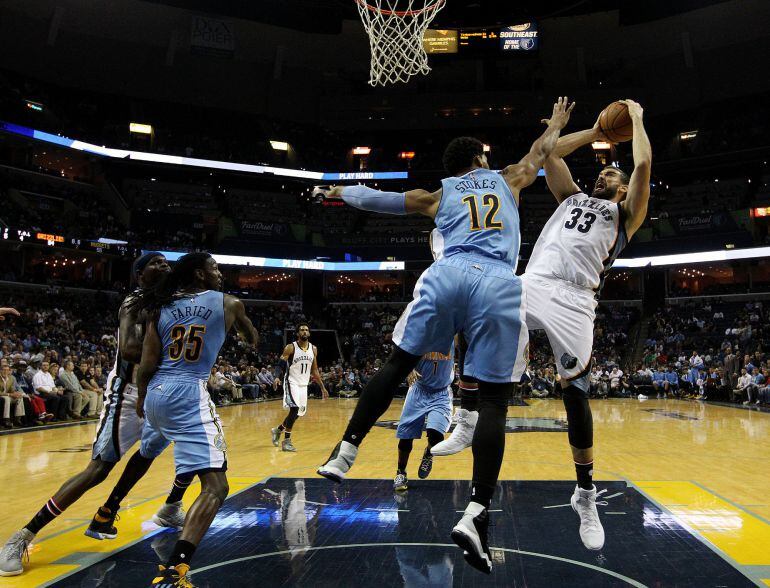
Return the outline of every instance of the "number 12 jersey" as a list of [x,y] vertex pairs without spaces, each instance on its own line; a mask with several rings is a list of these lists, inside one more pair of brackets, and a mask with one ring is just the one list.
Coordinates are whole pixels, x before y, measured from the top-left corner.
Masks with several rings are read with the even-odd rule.
[[556,278],[593,290],[599,295],[606,274],[627,242],[623,209],[620,205],[605,199],[591,197],[583,193],[578,193],[567,198],[561,203],[545,225],[535,245],[525,273],[547,278]]

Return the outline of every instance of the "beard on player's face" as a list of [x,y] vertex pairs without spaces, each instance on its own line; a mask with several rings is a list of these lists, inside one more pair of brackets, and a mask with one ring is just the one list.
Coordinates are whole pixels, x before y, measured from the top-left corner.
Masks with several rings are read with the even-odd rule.
[[618,186],[610,184],[605,176],[601,175],[596,180],[591,196],[597,198],[611,200],[616,196],[618,190]]

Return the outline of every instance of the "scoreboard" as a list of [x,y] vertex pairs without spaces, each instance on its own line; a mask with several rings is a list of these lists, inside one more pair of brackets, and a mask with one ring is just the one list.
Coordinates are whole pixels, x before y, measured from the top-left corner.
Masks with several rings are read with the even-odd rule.
[[458,31],[452,30],[427,29],[424,34],[423,45],[426,53],[431,54],[458,53]]
[[496,28],[466,29],[456,30],[442,30],[428,29],[425,33],[423,45],[427,54],[456,54],[472,56],[485,56],[506,55],[536,52],[539,47],[539,34],[536,22],[532,22]]

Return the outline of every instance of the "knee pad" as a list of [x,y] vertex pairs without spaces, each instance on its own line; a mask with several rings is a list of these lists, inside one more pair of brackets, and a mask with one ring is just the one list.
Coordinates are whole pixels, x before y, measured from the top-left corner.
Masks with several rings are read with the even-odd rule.
[[573,386],[569,386],[564,389],[563,401],[568,417],[568,434],[570,445],[578,449],[586,449],[593,446],[593,423],[591,409],[585,394],[579,389]]
[[490,404],[496,408],[507,412],[508,400],[512,397],[514,390],[514,383],[501,383],[479,382],[479,399],[480,403]]

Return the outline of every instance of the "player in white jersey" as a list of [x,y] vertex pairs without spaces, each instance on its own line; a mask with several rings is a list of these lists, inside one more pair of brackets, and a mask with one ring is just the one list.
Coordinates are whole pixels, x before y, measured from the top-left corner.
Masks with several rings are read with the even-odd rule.
[[309,326],[305,323],[300,323],[297,328],[297,340],[287,345],[284,350],[279,363],[281,375],[276,381],[276,387],[280,381],[283,387],[283,406],[290,411],[285,419],[278,427],[271,429],[271,438],[274,446],[278,446],[282,431],[285,438],[281,444],[282,451],[296,452],[291,439],[292,428],[298,417],[305,415],[307,408],[307,392],[311,375],[320,386],[323,398],[329,398],[317,365],[317,348],[309,342],[310,334]]
[[[136,413],[137,389],[135,383],[135,368],[141,356],[143,334],[138,325],[140,318],[128,308],[138,290],[126,297],[119,310],[118,347],[115,366],[109,375],[104,396],[105,400],[93,446],[91,460],[85,469],[66,481],[29,522],[11,537],[0,552],[0,576],[18,575],[23,572],[23,558],[28,545],[39,531],[92,488],[103,482],[121,458],[140,439],[143,423]],[[118,535],[114,523],[121,500],[148,470],[153,460],[143,458],[137,451],[129,460],[119,480],[104,506],[100,507],[85,533],[95,539],[113,539]],[[184,523],[185,515],[181,500],[185,490],[192,479],[181,473],[176,479],[166,502],[154,516],[153,521],[160,526],[179,527]],[[165,257],[160,252],[147,252],[134,262],[132,271],[140,289],[154,284],[171,269]]]
[[[633,123],[633,148],[634,170],[631,176],[616,167],[606,167],[601,171],[590,196],[584,194],[574,182],[563,158],[578,148],[597,140],[606,140],[597,123],[593,128],[561,137],[544,166],[547,184],[560,204],[544,227],[536,243],[523,277],[527,299],[527,325],[530,330],[545,330],[556,361],[568,418],[568,435],[576,468],[578,484],[570,502],[581,518],[580,535],[586,548],[597,550],[604,545],[604,534],[596,508],[596,489],[592,482],[593,466],[593,425],[591,411],[587,400],[593,341],[593,326],[598,297],[606,274],[617,256],[646,218],[650,189],[651,147],[643,125],[643,109],[635,101],[625,100]],[[459,426],[451,437],[433,448],[434,455],[450,455],[463,449],[469,445],[458,438],[462,432]]]

